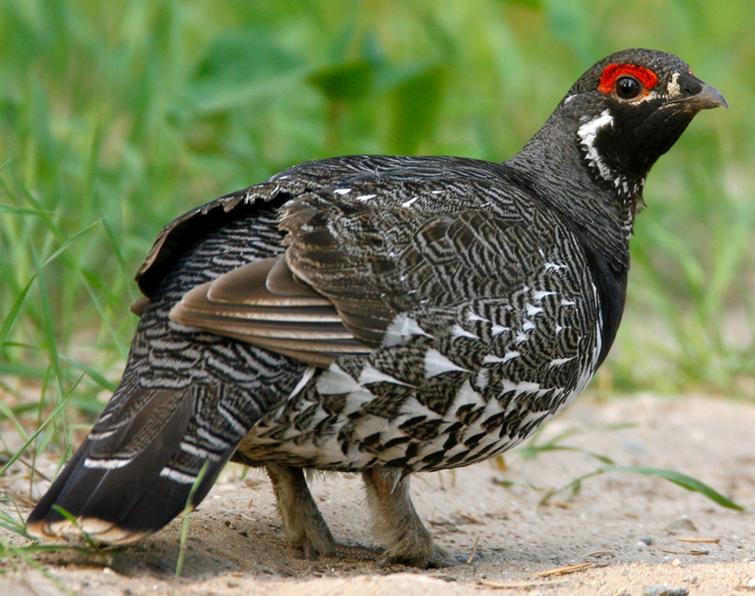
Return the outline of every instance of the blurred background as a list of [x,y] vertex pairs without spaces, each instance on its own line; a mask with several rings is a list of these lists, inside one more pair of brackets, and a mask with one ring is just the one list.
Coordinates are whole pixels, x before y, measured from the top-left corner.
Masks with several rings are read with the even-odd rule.
[[[725,93],[732,108],[701,114],[669,154],[654,169],[645,188],[646,208],[636,223],[628,306],[615,348],[590,390],[605,398],[626,392],[702,393],[755,400],[755,202],[752,197],[755,179],[755,7],[751,1],[707,2],[513,0],[417,1],[174,1],[132,0],[128,2],[5,0],[0,4],[0,421],[30,442],[35,425],[58,427],[64,406],[68,417],[92,419],[117,382],[137,320],[127,306],[139,296],[132,277],[160,228],[175,216],[218,195],[255,183],[295,162],[346,153],[456,154],[503,162],[537,130],[573,82],[591,64],[612,51],[639,45],[674,52],[691,64],[696,74]],[[36,442],[61,434],[44,432]]]

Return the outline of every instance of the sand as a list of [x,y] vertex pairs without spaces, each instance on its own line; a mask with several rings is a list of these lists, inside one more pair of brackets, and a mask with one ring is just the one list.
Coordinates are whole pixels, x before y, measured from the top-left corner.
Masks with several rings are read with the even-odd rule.
[[[705,482],[746,507],[746,512],[728,511],[702,496],[658,478],[627,473],[607,473],[584,481],[576,496],[565,490],[540,505],[546,491],[596,469],[601,463],[582,451],[549,451],[529,460],[522,449],[506,454],[505,461],[491,461],[450,472],[418,475],[413,482],[414,503],[439,544],[466,562],[440,570],[423,570],[366,559],[301,559],[286,543],[266,475],[231,465],[198,510],[191,515],[186,559],[180,580],[173,579],[179,547],[180,519],[132,548],[83,554],[68,550],[36,555],[37,566],[15,557],[3,562],[5,573],[0,574],[0,594],[168,594],[430,594],[627,594],[755,594],[755,405],[707,397],[664,398],[641,396],[601,402],[583,399],[546,428],[540,443],[571,429],[578,431],[561,443],[611,457],[619,465],[675,469]],[[312,491],[337,540],[348,544],[373,545],[361,481],[356,475],[328,474],[311,479]],[[28,511],[28,474],[18,465],[0,487],[24,513]],[[18,545],[29,542],[0,528],[1,537]],[[52,456],[40,465],[52,474],[55,460]],[[0,509],[12,512],[12,502],[0,498]],[[40,481],[34,492],[46,488]]]

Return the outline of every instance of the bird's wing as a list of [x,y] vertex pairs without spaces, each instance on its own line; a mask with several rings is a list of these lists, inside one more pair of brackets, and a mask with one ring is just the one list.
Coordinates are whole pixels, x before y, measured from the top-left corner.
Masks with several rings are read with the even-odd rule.
[[183,296],[182,300],[171,310],[171,318],[180,323],[230,337],[316,365],[325,366],[338,355],[370,352],[372,348],[345,328],[333,302],[293,275],[283,256],[255,261],[196,287]]
[[501,297],[527,273],[538,234],[526,210],[517,209],[512,195],[501,194],[487,209],[486,202],[496,192],[491,181],[415,180],[406,183],[372,178],[342,188],[336,185],[300,196],[284,205],[279,227],[286,232],[286,254],[250,263],[194,288],[172,309],[171,318],[177,322],[234,338],[323,367],[340,355],[369,353],[379,345],[391,342],[392,325],[400,314],[422,307],[441,307],[476,298]]

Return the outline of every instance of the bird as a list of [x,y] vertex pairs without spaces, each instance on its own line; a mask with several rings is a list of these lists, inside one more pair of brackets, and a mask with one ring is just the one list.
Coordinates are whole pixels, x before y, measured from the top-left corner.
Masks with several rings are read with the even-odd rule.
[[454,558],[436,544],[414,508],[410,494],[411,474],[466,466],[500,454],[521,442],[578,396],[605,359],[617,333],[625,303],[630,239],[648,171],[669,150],[700,110],[729,106],[721,93],[697,77],[683,60],[667,52],[634,48],[613,53],[590,67],[572,86],[543,125],[516,155],[501,163],[463,157],[354,155],[303,162],[245,189],[222,196],[175,219],[161,231],[135,277],[144,298],[132,307],[139,319],[121,382],[86,438],[27,518],[27,534],[40,539],[79,540],[85,535],[100,544],[130,544],[158,530],[183,511],[199,506],[228,460],[267,469],[287,539],[299,553],[312,558],[342,553],[309,491],[305,470],[361,473],[375,534],[386,560],[424,567],[447,566]]

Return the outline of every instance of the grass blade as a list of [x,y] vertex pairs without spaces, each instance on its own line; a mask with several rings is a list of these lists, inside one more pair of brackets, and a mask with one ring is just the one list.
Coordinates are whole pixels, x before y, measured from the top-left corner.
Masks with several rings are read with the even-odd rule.
[[64,410],[73,392],[84,377],[86,373],[82,373],[74,383],[70,390],[58,403],[47,418],[23,444],[9,459],[0,470],[0,477],[4,475],[6,471],[10,468],[29,446],[42,432]]
[[676,471],[649,467],[619,466],[610,466],[604,469],[605,472],[626,472],[659,477],[669,481],[687,490],[699,493],[723,507],[734,510],[740,511],[744,511],[744,507],[726,497],[708,485],[699,480]]
[[195,495],[204,478],[209,467],[209,460],[206,459],[190,490],[183,513],[183,517],[181,527],[179,553],[176,566],[174,579],[178,580],[180,578],[185,560],[187,545],[189,526],[190,513],[194,510],[194,506],[192,503]]

